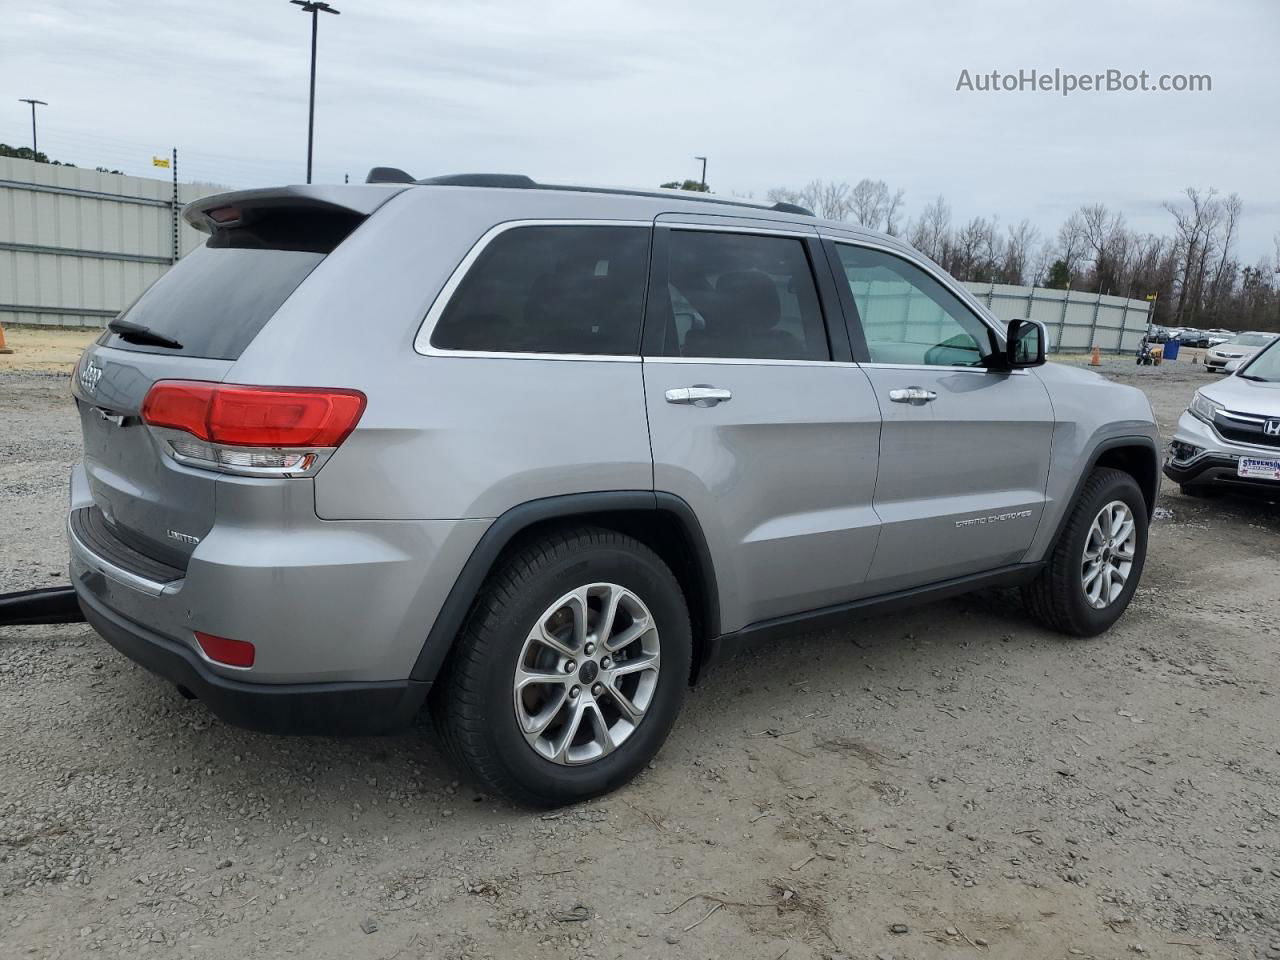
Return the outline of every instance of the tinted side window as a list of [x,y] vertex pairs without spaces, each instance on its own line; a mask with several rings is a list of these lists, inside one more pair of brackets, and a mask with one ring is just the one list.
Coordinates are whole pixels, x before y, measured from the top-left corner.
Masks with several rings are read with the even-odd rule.
[[668,279],[671,314],[662,320],[666,325],[663,355],[689,357],[807,360],[831,359],[816,288],[803,241],[795,238],[731,233],[671,230],[669,236]]
[[650,231],[647,227],[555,225],[515,227],[496,236],[482,251],[454,293],[435,326],[430,343],[436,348],[493,352],[631,355],[638,354],[644,291],[647,278]]
[[917,365],[979,366],[990,349],[986,325],[949,291],[920,268],[896,256],[871,249],[837,243],[843,270],[854,298],[872,362]]

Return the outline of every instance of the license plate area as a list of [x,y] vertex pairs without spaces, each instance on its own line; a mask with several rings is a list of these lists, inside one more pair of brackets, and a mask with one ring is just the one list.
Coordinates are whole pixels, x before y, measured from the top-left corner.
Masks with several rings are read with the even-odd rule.
[[1241,457],[1239,461],[1237,473],[1240,478],[1255,479],[1263,479],[1280,481],[1280,460]]

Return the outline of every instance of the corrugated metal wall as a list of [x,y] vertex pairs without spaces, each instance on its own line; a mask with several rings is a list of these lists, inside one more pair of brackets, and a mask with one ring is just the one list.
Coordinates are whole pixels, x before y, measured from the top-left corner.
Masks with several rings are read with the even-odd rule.
[[964,286],[1002,320],[1025,318],[1040,321],[1048,327],[1050,351],[1082,351],[1097,346],[1109,352],[1136,352],[1147,329],[1150,303],[1146,301],[1084,292],[999,284],[969,282]]
[[[0,323],[82,326],[101,326],[148,287],[173,261],[175,243],[171,180],[138,178],[12,158],[0,158]],[[227,189],[215,184],[179,184],[180,204]],[[177,239],[180,255],[200,244],[204,236],[181,222]]]

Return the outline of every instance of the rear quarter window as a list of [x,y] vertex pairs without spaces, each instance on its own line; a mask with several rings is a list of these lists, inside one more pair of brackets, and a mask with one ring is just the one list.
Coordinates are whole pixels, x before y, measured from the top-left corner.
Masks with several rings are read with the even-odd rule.
[[510,353],[544,353],[594,355],[638,355],[651,232],[647,226],[532,225],[508,229],[492,239],[482,250],[447,303],[434,328],[430,342],[436,349]]

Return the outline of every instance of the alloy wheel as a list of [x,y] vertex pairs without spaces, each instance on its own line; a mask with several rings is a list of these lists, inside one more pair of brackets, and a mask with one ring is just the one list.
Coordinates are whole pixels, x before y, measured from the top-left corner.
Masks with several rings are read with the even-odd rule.
[[525,640],[513,677],[513,701],[519,727],[528,744],[543,758],[562,765],[579,765],[593,762],[614,752],[633,734],[653,702],[660,668],[660,640],[654,618],[642,600],[624,587],[610,583],[585,584],[559,598],[540,615]]
[[1122,501],[1116,500],[1108,503],[1100,510],[1091,525],[1085,543],[1081,568],[1081,581],[1087,602],[1095,609],[1105,609],[1120,596],[1130,575],[1135,558],[1137,543],[1137,525],[1131,509]]

